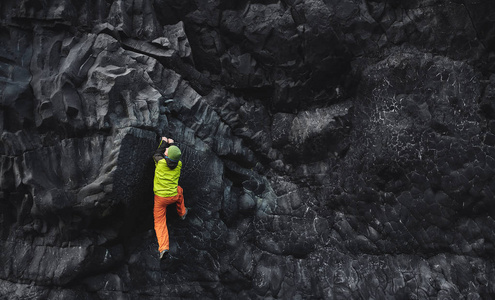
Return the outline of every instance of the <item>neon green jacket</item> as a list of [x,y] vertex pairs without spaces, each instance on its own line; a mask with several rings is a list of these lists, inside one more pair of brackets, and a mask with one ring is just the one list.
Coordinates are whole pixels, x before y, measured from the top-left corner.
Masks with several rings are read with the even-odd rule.
[[154,194],[161,197],[170,197],[174,196],[178,194],[177,188],[183,162],[179,161],[175,163],[171,161],[166,161],[164,153],[165,149],[170,146],[168,143],[161,141],[159,147],[155,152],[153,156],[155,163],[154,188]]

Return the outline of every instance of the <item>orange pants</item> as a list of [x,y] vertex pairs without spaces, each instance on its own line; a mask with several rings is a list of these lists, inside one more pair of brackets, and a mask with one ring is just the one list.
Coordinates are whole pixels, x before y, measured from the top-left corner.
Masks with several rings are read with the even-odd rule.
[[177,189],[178,195],[171,197],[162,197],[155,195],[154,198],[154,226],[157,237],[159,248],[159,252],[165,250],[169,250],[169,237],[167,225],[166,220],[166,210],[167,206],[171,204],[176,203],[177,213],[181,216],[185,216],[186,210],[184,203],[183,190],[179,185]]

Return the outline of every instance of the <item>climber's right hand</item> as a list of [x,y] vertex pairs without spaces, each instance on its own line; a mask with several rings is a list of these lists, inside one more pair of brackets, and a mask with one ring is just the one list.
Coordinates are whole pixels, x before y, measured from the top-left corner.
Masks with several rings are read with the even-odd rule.
[[174,142],[174,140],[170,138],[164,137],[162,137],[162,140],[169,144],[173,144]]

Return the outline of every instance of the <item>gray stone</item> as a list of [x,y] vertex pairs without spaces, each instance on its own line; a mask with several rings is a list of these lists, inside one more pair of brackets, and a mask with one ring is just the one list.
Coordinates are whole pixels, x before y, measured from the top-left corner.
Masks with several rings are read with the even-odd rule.
[[[7,299],[113,299],[199,298],[204,299],[418,299],[441,298],[491,299],[494,295],[495,211],[495,54],[495,9],[493,1],[324,1],[180,1],[176,0],[54,1],[3,0],[0,6],[0,237],[0,294]],[[183,221],[169,208],[170,258],[159,262],[153,222],[153,153],[161,136],[171,136],[182,150],[183,167],[180,181],[190,213]]]

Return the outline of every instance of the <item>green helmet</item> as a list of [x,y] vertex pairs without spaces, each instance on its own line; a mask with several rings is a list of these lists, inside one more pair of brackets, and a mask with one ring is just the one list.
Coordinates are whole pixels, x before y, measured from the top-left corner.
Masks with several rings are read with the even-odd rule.
[[181,151],[177,146],[173,145],[168,148],[168,155],[167,155],[170,160],[175,161],[179,161],[181,158]]

